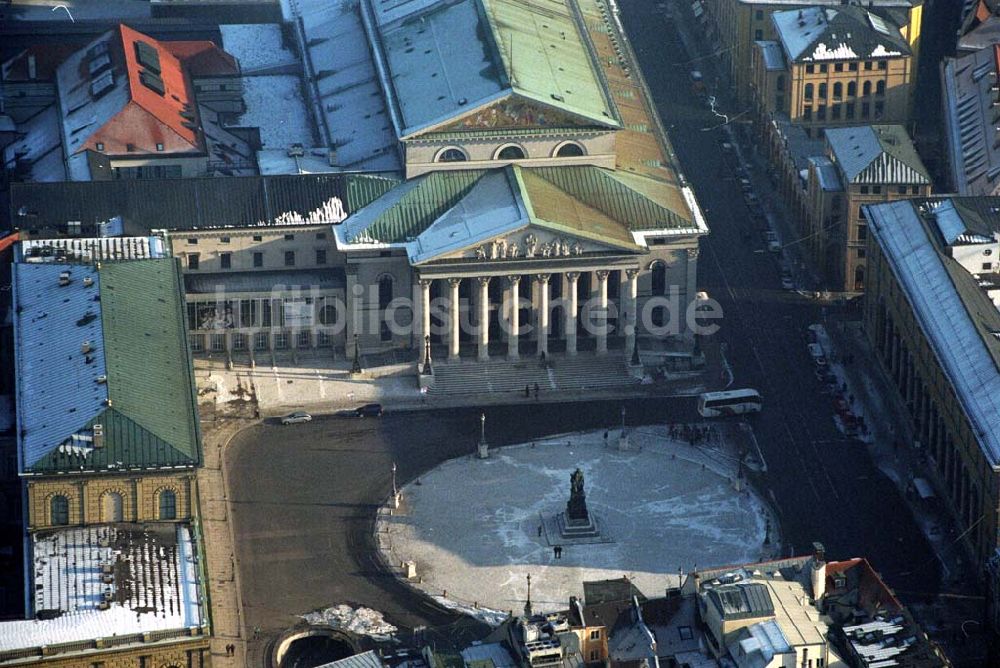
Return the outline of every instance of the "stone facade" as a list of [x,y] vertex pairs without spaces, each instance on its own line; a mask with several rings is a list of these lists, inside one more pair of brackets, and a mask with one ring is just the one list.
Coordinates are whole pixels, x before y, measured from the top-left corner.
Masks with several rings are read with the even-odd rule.
[[[200,635],[180,642],[174,641],[175,632],[147,634],[143,637],[119,637],[6,652],[0,652],[0,665],[22,665],[43,666],[47,668],[210,668],[209,637]],[[120,640],[128,640],[128,646],[118,649],[113,646],[122,644]]]
[[[53,523],[52,509],[54,496],[62,496],[68,500],[68,525],[88,525],[119,521],[138,523],[154,521],[189,521],[193,518],[196,483],[193,471],[173,473],[154,473],[146,471],[135,475],[39,477],[26,480],[28,529],[32,531],[66,525]],[[175,503],[161,509],[161,494],[168,490],[174,493]],[[174,508],[174,517],[161,517],[161,510],[169,510],[169,506]]]

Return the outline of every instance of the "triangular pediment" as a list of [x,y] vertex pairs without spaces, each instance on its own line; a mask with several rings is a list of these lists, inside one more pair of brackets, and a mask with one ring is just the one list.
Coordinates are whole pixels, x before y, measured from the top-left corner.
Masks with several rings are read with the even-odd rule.
[[592,119],[576,115],[542,103],[516,95],[480,107],[445,123],[426,130],[411,137],[439,134],[494,132],[509,130],[545,130],[559,128],[581,128],[611,129],[617,126],[612,119],[608,119],[608,123],[603,125]]
[[462,260],[474,259],[483,262],[512,262],[528,260],[571,258],[581,258],[593,254],[621,253],[623,249],[619,246],[611,245],[546,228],[542,225],[529,224],[517,229],[478,240],[470,246],[432,258],[433,261]]

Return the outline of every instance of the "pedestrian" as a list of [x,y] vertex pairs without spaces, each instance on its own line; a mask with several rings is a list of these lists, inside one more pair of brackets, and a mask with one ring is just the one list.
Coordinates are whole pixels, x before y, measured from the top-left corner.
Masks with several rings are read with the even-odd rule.
[[539,399],[539,394],[540,388],[538,382],[534,383],[534,395],[535,399]]
[[543,528],[541,524],[539,525],[538,526],[537,533],[538,537],[541,537],[542,535]]
[[609,433],[606,429],[603,435],[603,438],[605,447],[607,447],[608,443]]
[[530,388],[528,384],[526,384],[524,390],[525,398],[530,398]]

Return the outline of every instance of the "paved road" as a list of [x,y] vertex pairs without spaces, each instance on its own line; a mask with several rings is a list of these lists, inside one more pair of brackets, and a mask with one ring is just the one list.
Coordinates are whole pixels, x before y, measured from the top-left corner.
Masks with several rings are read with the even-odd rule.
[[[684,171],[706,210],[712,232],[702,243],[698,284],[721,302],[724,312],[722,335],[728,341],[737,384],[759,388],[765,397],[766,407],[757,424],[757,435],[771,470],[768,482],[782,514],[784,535],[796,553],[806,552],[814,539],[823,542],[832,558],[868,557],[894,588],[934,592],[939,584],[935,558],[903,500],[890,481],[876,470],[862,445],[844,438],[833,425],[831,400],[820,393],[804,343],[805,327],[820,318],[819,309],[808,301],[781,289],[775,256],[765,252],[758,234],[750,245],[739,237],[741,228],[750,225],[738,185],[725,166],[719,144],[723,137],[722,129],[702,131],[721,122],[689,93],[687,57],[674,30],[663,30],[665,23],[653,4],[644,0],[620,0],[624,23],[662,117],[668,127]],[[711,74],[711,64],[702,60],[697,67]]]
[[[226,460],[247,628],[261,626],[265,636],[272,636],[298,621],[297,614],[341,603],[367,606],[382,611],[392,623],[408,629],[421,625],[440,628],[455,640],[460,636],[450,626],[460,618],[441,609],[381,571],[375,561],[372,534],[376,509],[391,493],[391,464],[395,460],[401,485],[446,459],[473,452],[479,436],[479,408],[388,413],[379,419],[319,417],[309,424],[282,426],[273,420],[239,432],[227,451]],[[486,408],[488,441],[495,445],[518,443],[556,433],[613,426],[620,423],[620,402],[557,404],[528,402],[523,405]],[[626,417],[629,425],[696,419],[693,399],[650,399],[629,401]],[[485,629],[472,625],[462,631],[467,638],[482,633]]]

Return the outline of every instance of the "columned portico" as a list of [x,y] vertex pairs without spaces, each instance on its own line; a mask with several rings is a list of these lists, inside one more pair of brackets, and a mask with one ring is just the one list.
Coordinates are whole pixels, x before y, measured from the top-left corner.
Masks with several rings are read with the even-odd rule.
[[487,361],[489,358],[489,321],[490,311],[489,290],[490,276],[477,277],[479,287],[478,300],[478,306],[479,308],[477,325],[478,329],[478,357],[479,361]]
[[598,280],[597,291],[597,303],[596,307],[597,319],[596,345],[598,354],[607,354],[607,348],[608,296],[607,286],[609,271],[605,270],[599,270],[595,272]]
[[578,283],[580,272],[572,271],[565,274],[564,289],[564,303],[566,348],[567,355],[573,356],[577,355],[577,329],[578,307]]
[[519,360],[519,336],[520,332],[519,293],[519,285],[521,277],[518,275],[510,275],[507,278],[509,288],[507,294],[508,303],[505,311],[508,315],[509,328],[508,339],[508,358],[512,360]]
[[462,278],[448,278],[448,282],[450,287],[449,300],[449,359],[457,360],[459,358],[460,344],[460,310],[459,289]]
[[624,308],[626,311],[624,322],[626,337],[625,353],[627,360],[631,360],[636,341],[637,305],[637,297],[638,293],[637,288],[639,269],[627,269],[625,272],[625,288],[624,293],[625,299]]
[[428,279],[420,279],[419,283],[421,290],[421,311],[421,328],[420,343],[422,352],[421,355],[421,362],[426,363],[426,355],[428,351],[427,347],[422,344],[430,339],[431,327],[430,300],[430,293],[432,281]]
[[548,355],[549,311],[549,284],[550,274],[545,273],[534,275],[539,296],[538,303],[538,343],[537,348],[539,356]]

